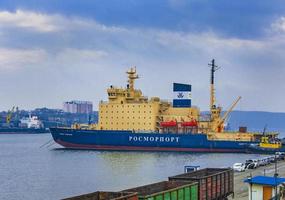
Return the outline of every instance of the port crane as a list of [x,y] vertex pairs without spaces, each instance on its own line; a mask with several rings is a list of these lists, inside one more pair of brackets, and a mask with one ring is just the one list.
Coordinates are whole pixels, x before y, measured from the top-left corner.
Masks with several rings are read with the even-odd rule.
[[14,105],[10,111],[9,109],[6,117],[6,121],[7,125],[10,125],[12,117],[13,112],[14,114],[15,107]]
[[216,132],[221,132],[221,129],[224,127],[222,127],[229,114],[231,113],[233,109],[237,104],[240,100],[241,98],[241,96],[239,96],[234,102],[228,110],[218,122],[217,125],[216,125],[214,130],[218,131]]

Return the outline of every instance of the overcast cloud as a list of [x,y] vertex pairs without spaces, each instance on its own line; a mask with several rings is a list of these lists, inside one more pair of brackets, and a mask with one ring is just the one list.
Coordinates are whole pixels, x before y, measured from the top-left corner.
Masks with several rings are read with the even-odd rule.
[[[257,1],[250,6],[255,12],[244,6],[245,3],[236,3],[230,5],[222,0],[215,4],[205,1],[184,1],[172,0],[165,4],[159,4],[148,1],[143,4],[136,1],[126,1],[121,5],[116,1],[110,1],[100,4],[96,1],[83,1],[76,7],[74,1],[70,1],[70,7],[52,2],[39,5],[35,2],[8,1],[0,4],[0,95],[1,101],[0,110],[6,110],[15,105],[25,109],[32,109],[38,107],[61,108],[63,101],[76,99],[81,100],[91,100],[96,106],[100,100],[106,100],[106,89],[109,85],[126,86],[126,76],[125,71],[131,66],[136,66],[141,79],[137,81],[137,87],[141,88],[146,96],[159,96],[163,99],[172,99],[172,82],[192,83],[193,103],[203,110],[207,110],[209,102],[209,69],[207,65],[213,57],[221,68],[216,75],[217,86],[216,90],[218,104],[227,108],[237,96],[242,96],[242,101],[235,109],[242,110],[256,110],[280,112],[285,112],[285,86],[284,82],[285,72],[285,13],[282,6],[278,6],[278,0],[275,6],[270,6]],[[211,17],[221,20],[213,23]],[[224,9],[231,9],[232,11],[220,12]],[[84,7],[86,12],[81,11]]]

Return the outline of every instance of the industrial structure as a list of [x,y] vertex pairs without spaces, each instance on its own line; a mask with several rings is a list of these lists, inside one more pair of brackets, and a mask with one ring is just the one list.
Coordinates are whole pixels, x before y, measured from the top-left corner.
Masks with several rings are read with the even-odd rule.
[[93,105],[92,102],[88,101],[82,101],[74,100],[72,101],[68,101],[63,103],[63,110],[64,112],[73,113],[82,113],[88,114],[92,113],[93,109]]

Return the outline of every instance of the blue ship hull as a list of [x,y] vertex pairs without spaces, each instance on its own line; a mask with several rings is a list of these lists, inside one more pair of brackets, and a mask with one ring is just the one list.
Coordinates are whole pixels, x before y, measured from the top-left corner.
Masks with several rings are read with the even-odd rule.
[[148,133],[134,133],[130,131],[88,130],[80,130],[60,128],[50,128],[51,133],[55,142],[67,148],[78,149],[112,150],[129,151],[161,151],[194,152],[226,152],[253,153],[249,147],[258,143],[256,142],[227,141],[220,141],[208,140],[206,134],[170,134]]
[[38,129],[34,128],[0,128],[0,134],[37,134],[50,133],[49,129],[41,128]]

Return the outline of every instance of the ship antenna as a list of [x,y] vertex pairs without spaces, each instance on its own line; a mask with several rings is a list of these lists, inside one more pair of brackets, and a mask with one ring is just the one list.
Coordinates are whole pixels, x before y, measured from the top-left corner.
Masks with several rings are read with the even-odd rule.
[[265,124],[263,131],[263,136],[265,136],[266,131],[267,127],[267,124]]
[[136,67],[131,67],[133,68],[129,68],[131,69],[127,71],[128,77],[128,81],[130,90],[133,91],[134,91],[134,80],[139,78],[139,77],[136,73]]
[[214,74],[220,67],[219,68],[216,64],[215,66],[215,59],[212,59],[211,63],[207,64],[211,67],[211,75],[210,90],[210,110],[216,107],[215,102],[215,95],[214,80]]

